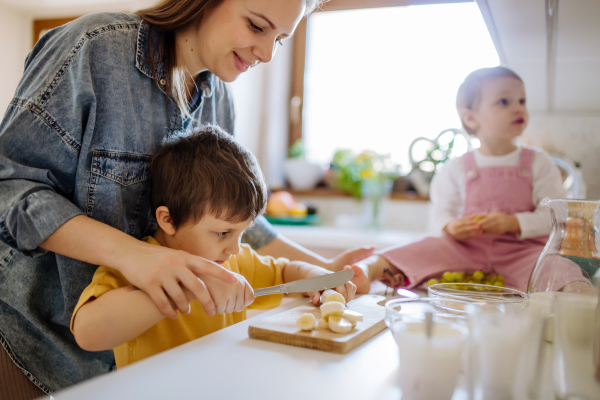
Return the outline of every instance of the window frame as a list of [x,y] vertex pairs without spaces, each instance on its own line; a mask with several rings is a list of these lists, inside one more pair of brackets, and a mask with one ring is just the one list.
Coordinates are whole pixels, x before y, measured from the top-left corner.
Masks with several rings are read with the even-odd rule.
[[34,47],[37,42],[43,35],[47,31],[63,25],[76,19],[80,17],[76,16],[74,17],[68,17],[49,19],[37,19],[33,21],[33,28],[32,47]]
[[[299,24],[293,36],[293,45],[291,83],[291,87],[289,100],[290,110],[288,141],[288,147],[292,145],[297,139],[302,139],[303,125],[303,104],[306,51],[307,18],[304,18]],[[475,2],[479,4],[482,0],[331,0],[324,4],[322,8],[315,12],[321,12],[345,10],[371,8],[436,4],[467,3]],[[498,49],[494,35],[490,32],[494,43]]]

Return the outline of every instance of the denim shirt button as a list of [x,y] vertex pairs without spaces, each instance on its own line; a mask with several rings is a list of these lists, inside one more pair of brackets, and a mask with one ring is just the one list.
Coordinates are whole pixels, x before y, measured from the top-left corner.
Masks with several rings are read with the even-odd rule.
[[160,83],[160,85],[164,86],[166,85],[166,81],[165,79],[161,79],[159,83]]
[[211,95],[211,89],[210,87],[206,87],[202,90],[204,90],[204,97],[210,97]]

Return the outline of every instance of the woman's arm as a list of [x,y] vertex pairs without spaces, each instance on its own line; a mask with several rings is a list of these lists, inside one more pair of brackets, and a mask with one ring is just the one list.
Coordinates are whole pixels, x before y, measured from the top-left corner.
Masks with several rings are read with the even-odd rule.
[[151,300],[156,304],[161,313],[171,318],[176,318],[177,314],[169,299],[170,297],[182,313],[189,312],[189,302],[180,284],[189,290],[199,301],[208,315],[214,315],[218,306],[214,302],[203,281],[197,277],[214,277],[224,282],[232,284],[238,282],[238,278],[219,265],[188,253],[146,243],[138,240],[114,228],[85,216],[80,215],[70,219],[39,245],[44,249],[93,264],[109,266],[121,272],[132,284],[146,292]]
[[278,236],[269,243],[258,249],[257,253],[261,255],[269,255],[276,258],[283,257],[293,260],[302,261],[322,267],[332,271],[340,271],[344,266],[353,264],[373,254],[375,248],[371,247],[361,247],[345,251],[333,259],[327,259],[282,236]]

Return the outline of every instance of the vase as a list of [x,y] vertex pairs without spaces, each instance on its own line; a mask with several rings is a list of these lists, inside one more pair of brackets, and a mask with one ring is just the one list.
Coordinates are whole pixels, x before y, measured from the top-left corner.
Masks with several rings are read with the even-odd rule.
[[285,161],[284,168],[287,179],[292,189],[297,190],[309,190],[314,189],[318,182],[324,177],[325,171],[321,165],[310,162],[302,158],[290,158]]
[[364,178],[361,182],[361,193],[365,222],[366,228],[379,229],[383,226],[383,219],[382,206],[384,201],[390,194],[393,183],[390,179],[382,177],[374,177],[370,178]]

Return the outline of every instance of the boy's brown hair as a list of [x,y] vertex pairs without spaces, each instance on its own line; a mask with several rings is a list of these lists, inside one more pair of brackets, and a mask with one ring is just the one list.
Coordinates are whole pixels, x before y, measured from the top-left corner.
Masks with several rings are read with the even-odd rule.
[[465,109],[473,110],[477,105],[481,99],[482,86],[485,82],[504,77],[514,78],[522,82],[522,79],[513,71],[507,68],[500,66],[495,67],[478,69],[472,72],[468,75],[458,89],[456,101],[456,107],[460,117],[464,130],[471,135],[475,135],[475,132],[467,126],[462,119],[461,113]]
[[155,214],[157,207],[164,206],[168,208],[175,229],[188,222],[196,223],[207,213],[232,222],[239,222],[261,215],[266,206],[267,190],[263,175],[256,159],[253,155],[219,127],[208,125],[200,128],[185,136],[178,135],[157,150],[151,159],[151,171],[152,181],[151,204]]

